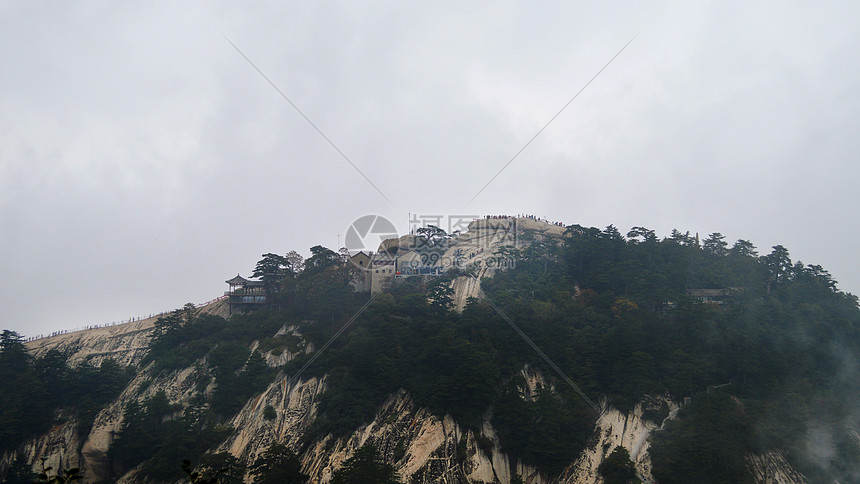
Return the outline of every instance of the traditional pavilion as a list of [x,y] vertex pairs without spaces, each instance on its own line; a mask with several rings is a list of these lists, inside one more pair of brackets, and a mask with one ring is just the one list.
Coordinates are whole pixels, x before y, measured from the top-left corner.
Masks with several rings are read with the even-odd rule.
[[228,284],[229,289],[225,294],[228,298],[229,309],[231,314],[236,310],[243,311],[251,309],[267,302],[265,289],[262,281],[254,281],[246,279],[237,274],[234,278],[224,281]]

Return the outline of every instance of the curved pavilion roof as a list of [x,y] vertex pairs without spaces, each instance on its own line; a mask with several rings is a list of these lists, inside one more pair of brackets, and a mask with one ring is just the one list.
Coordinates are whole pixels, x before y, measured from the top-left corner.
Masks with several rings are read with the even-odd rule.
[[227,284],[236,286],[237,285],[244,285],[249,282],[251,282],[246,279],[242,278],[238,273],[237,276],[233,278],[226,281],[225,281]]

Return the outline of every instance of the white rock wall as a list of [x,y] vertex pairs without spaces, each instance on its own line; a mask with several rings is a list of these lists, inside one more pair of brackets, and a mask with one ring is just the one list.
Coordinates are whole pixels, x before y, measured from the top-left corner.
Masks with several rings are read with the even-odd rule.
[[747,460],[749,467],[757,481],[763,484],[804,484],[806,481],[803,475],[790,465],[781,451],[774,450],[761,454],[748,456]]

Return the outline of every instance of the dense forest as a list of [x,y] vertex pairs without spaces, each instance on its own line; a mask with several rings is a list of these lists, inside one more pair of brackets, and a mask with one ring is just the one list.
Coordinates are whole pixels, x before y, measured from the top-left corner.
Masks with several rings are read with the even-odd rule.
[[[528,245],[499,249],[499,256],[511,259],[510,268],[482,281],[483,297],[471,299],[461,313],[451,310],[450,279],[470,274],[470,268],[451,269],[441,278],[405,277],[374,298],[351,291],[355,269],[340,254],[317,245],[308,261],[266,253],[253,274],[265,282],[270,308],[225,319],[184,308],[159,320],[143,367],[153,375],[196,366],[199,396],[186,408],[173,408],[163,394],[127,407],[125,424],[112,451],[118,473],[145,461],[144,474],[161,481],[183,476],[178,464],[185,457],[199,469],[233,469],[220,477],[226,482],[245,472],[229,454],[210,455],[205,452],[232,430],[224,424],[252,396],[264,390],[277,373],[304,377],[328,375],[328,386],[319,403],[319,416],[303,440],[305,446],[325,435],[344,436],[370,420],[387,397],[403,388],[417,404],[475,429],[488,417],[499,435],[501,449],[554,476],[571,463],[586,445],[598,416],[592,403],[602,399],[625,411],[647,396],[666,396],[685,404],[677,416],[652,436],[653,475],[661,483],[722,483],[753,482],[745,461],[746,455],[779,448],[813,482],[860,481],[860,421],[858,359],[860,352],[860,312],[856,296],[842,292],[825,268],[792,260],[782,245],[760,255],[750,241],[740,240],[730,246],[718,232],[702,240],[678,231],[660,240],[653,231],[636,226],[625,235],[612,226],[602,229],[573,225],[562,240],[525,233]],[[69,369],[62,354],[31,358],[15,333],[3,332],[0,353],[0,450],[14,448],[45,429],[58,414],[79,418],[83,435],[97,410],[116,395],[136,369],[122,369],[111,363]],[[346,328],[322,354],[302,356],[275,370],[262,359],[265,352],[296,351],[308,343],[319,349]],[[528,364],[554,382],[526,399],[520,371]],[[629,456],[619,450],[601,469],[607,480],[627,481]],[[273,450],[272,462],[290,462],[269,467],[302,479],[293,455],[307,448]],[[370,448],[360,456],[385,479],[395,478]],[[300,326],[303,337],[273,337],[284,324]],[[645,415],[659,425],[668,409],[656,406]],[[541,357],[519,333],[527,335],[552,363]],[[495,445],[490,439],[478,439],[484,451]],[[203,389],[215,382],[215,391],[206,397]],[[40,405],[23,404],[37,397]]]
[[[106,359],[97,367],[86,362],[74,368],[67,366],[68,355],[52,350],[37,359],[30,356],[20,335],[5,329],[0,335],[0,453],[18,448],[24,441],[42,434],[59,420],[75,419],[80,437],[88,435],[97,414],[105,405],[117,397],[135,373],[135,369],[121,367],[112,360]],[[33,482],[34,478],[20,459],[8,471],[3,482]]]

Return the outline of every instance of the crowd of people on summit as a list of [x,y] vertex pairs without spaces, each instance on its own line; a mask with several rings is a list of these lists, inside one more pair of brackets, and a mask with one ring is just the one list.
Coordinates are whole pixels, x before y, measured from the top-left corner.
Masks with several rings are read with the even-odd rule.
[[564,224],[561,222],[552,222],[545,218],[538,217],[534,215],[526,214],[519,214],[515,217],[508,215],[486,215],[484,219],[500,219],[523,218],[533,220],[557,226],[564,227]]

